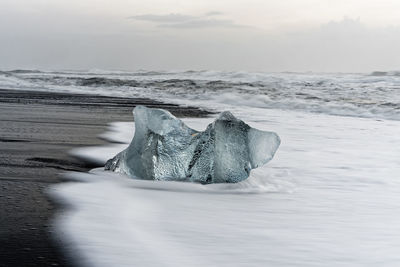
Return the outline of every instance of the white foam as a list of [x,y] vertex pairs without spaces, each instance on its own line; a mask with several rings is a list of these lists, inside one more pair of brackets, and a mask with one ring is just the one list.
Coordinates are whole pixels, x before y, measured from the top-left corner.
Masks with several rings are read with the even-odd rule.
[[[287,112],[276,110],[250,109],[236,114],[254,127],[279,133],[283,142],[274,159],[264,167],[252,171],[251,177],[243,183],[206,185],[174,182],[160,182],[136,180],[100,170],[95,170],[88,174],[78,173],[66,174],[76,182],[60,184],[52,188],[51,194],[70,206],[69,211],[57,219],[57,228],[82,263],[89,266],[305,266],[399,266],[400,258],[397,249],[400,245],[400,217],[396,212],[400,207],[400,137],[397,133],[400,128],[400,122]],[[111,124],[112,136],[119,136],[118,142],[129,142],[133,132],[132,124]],[[88,150],[87,154],[103,160],[120,151],[116,144],[113,150]],[[213,119],[188,119],[189,125],[200,130]]]
[[36,90],[105,95],[131,98],[136,97],[143,97],[183,105],[192,105],[220,111],[224,109],[231,110],[238,107],[243,109],[257,107],[267,109],[295,110],[307,113],[311,112],[343,116],[364,117],[384,119],[400,120],[400,93],[400,75],[373,76],[368,74],[320,73],[261,73],[239,72],[197,71],[182,72],[176,71],[141,71],[135,72],[90,70],[88,71],[38,72],[30,71],[23,73],[0,72],[0,87],[27,90]]
[[135,126],[133,122],[113,122],[109,124],[108,129],[105,133],[99,135],[99,137],[104,139],[112,143],[120,143],[129,144],[133,137],[135,129]]

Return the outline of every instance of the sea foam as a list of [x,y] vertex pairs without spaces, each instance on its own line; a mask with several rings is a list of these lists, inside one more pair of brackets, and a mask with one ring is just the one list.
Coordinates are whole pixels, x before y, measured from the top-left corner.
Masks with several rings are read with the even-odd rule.
[[[89,266],[292,266],[398,266],[400,259],[397,249],[400,245],[400,217],[394,211],[400,208],[400,183],[398,177],[400,170],[400,137],[396,133],[400,126],[399,122],[301,113],[276,110],[248,109],[241,114],[254,127],[278,131],[283,141],[273,161],[268,165],[255,170],[246,181],[235,184],[217,184],[205,185],[177,182],[147,181],[135,180],[113,173],[96,170],[89,173],[68,173],[67,178],[75,181],[54,186],[50,191],[53,196],[67,204],[68,209],[56,219],[56,228],[80,262]],[[132,134],[132,124],[115,123],[110,126],[110,132],[101,136],[118,141],[112,154],[112,145],[104,151],[87,147],[87,155],[100,161],[113,155],[124,142],[129,142]],[[185,119],[186,124],[196,129],[203,129],[208,119]]]

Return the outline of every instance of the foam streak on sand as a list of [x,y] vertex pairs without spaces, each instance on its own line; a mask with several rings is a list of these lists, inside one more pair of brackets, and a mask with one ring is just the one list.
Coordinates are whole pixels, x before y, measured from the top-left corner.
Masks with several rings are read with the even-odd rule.
[[[395,211],[400,209],[400,137],[397,133],[400,128],[400,122],[302,113],[276,110],[247,109],[238,114],[254,128],[274,130],[281,136],[282,144],[274,159],[267,165],[252,172],[249,180],[236,184],[220,184],[204,185],[187,183],[143,181],[125,178],[113,173],[96,170],[89,174],[73,173],[67,176],[79,181],[57,185],[51,189],[51,194],[73,207],[56,221],[59,231],[64,234],[82,262],[90,266],[307,266],[399,266],[400,257],[396,250],[400,245],[400,217]],[[132,135],[129,124],[116,123],[111,125],[111,132],[101,137],[109,137],[122,143],[129,143]],[[115,146],[103,151],[99,148],[80,150],[73,153],[83,155],[82,151],[102,163],[122,148]],[[212,119],[185,119],[186,124],[201,131]]]

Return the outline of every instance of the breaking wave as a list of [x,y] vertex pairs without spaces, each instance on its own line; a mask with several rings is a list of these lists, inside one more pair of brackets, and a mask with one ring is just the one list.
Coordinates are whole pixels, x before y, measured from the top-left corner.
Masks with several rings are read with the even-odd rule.
[[279,109],[347,116],[400,120],[400,72],[374,72],[370,74],[329,74],[307,73],[260,73],[238,72],[194,71],[177,72],[149,71],[140,71],[134,72],[93,70],[85,71],[47,71],[25,70],[0,71],[0,88],[28,90],[39,90],[98,94],[108,96],[133,97],[143,97],[182,104],[189,104],[216,110],[231,109],[235,107],[254,107],[268,109]]

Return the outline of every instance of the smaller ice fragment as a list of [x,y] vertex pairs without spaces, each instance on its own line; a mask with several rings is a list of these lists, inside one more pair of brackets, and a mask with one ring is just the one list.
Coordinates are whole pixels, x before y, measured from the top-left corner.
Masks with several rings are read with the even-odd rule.
[[180,120],[167,111],[160,109],[154,109],[138,106],[134,109],[135,125],[135,135],[128,148],[107,161],[104,169],[123,173],[132,177],[151,180],[164,180],[187,181],[205,183],[230,183],[243,181],[249,176],[250,170],[259,167],[272,159],[280,144],[280,138],[276,133],[257,130],[236,118],[229,112],[224,112],[202,132],[195,131],[187,126]]

